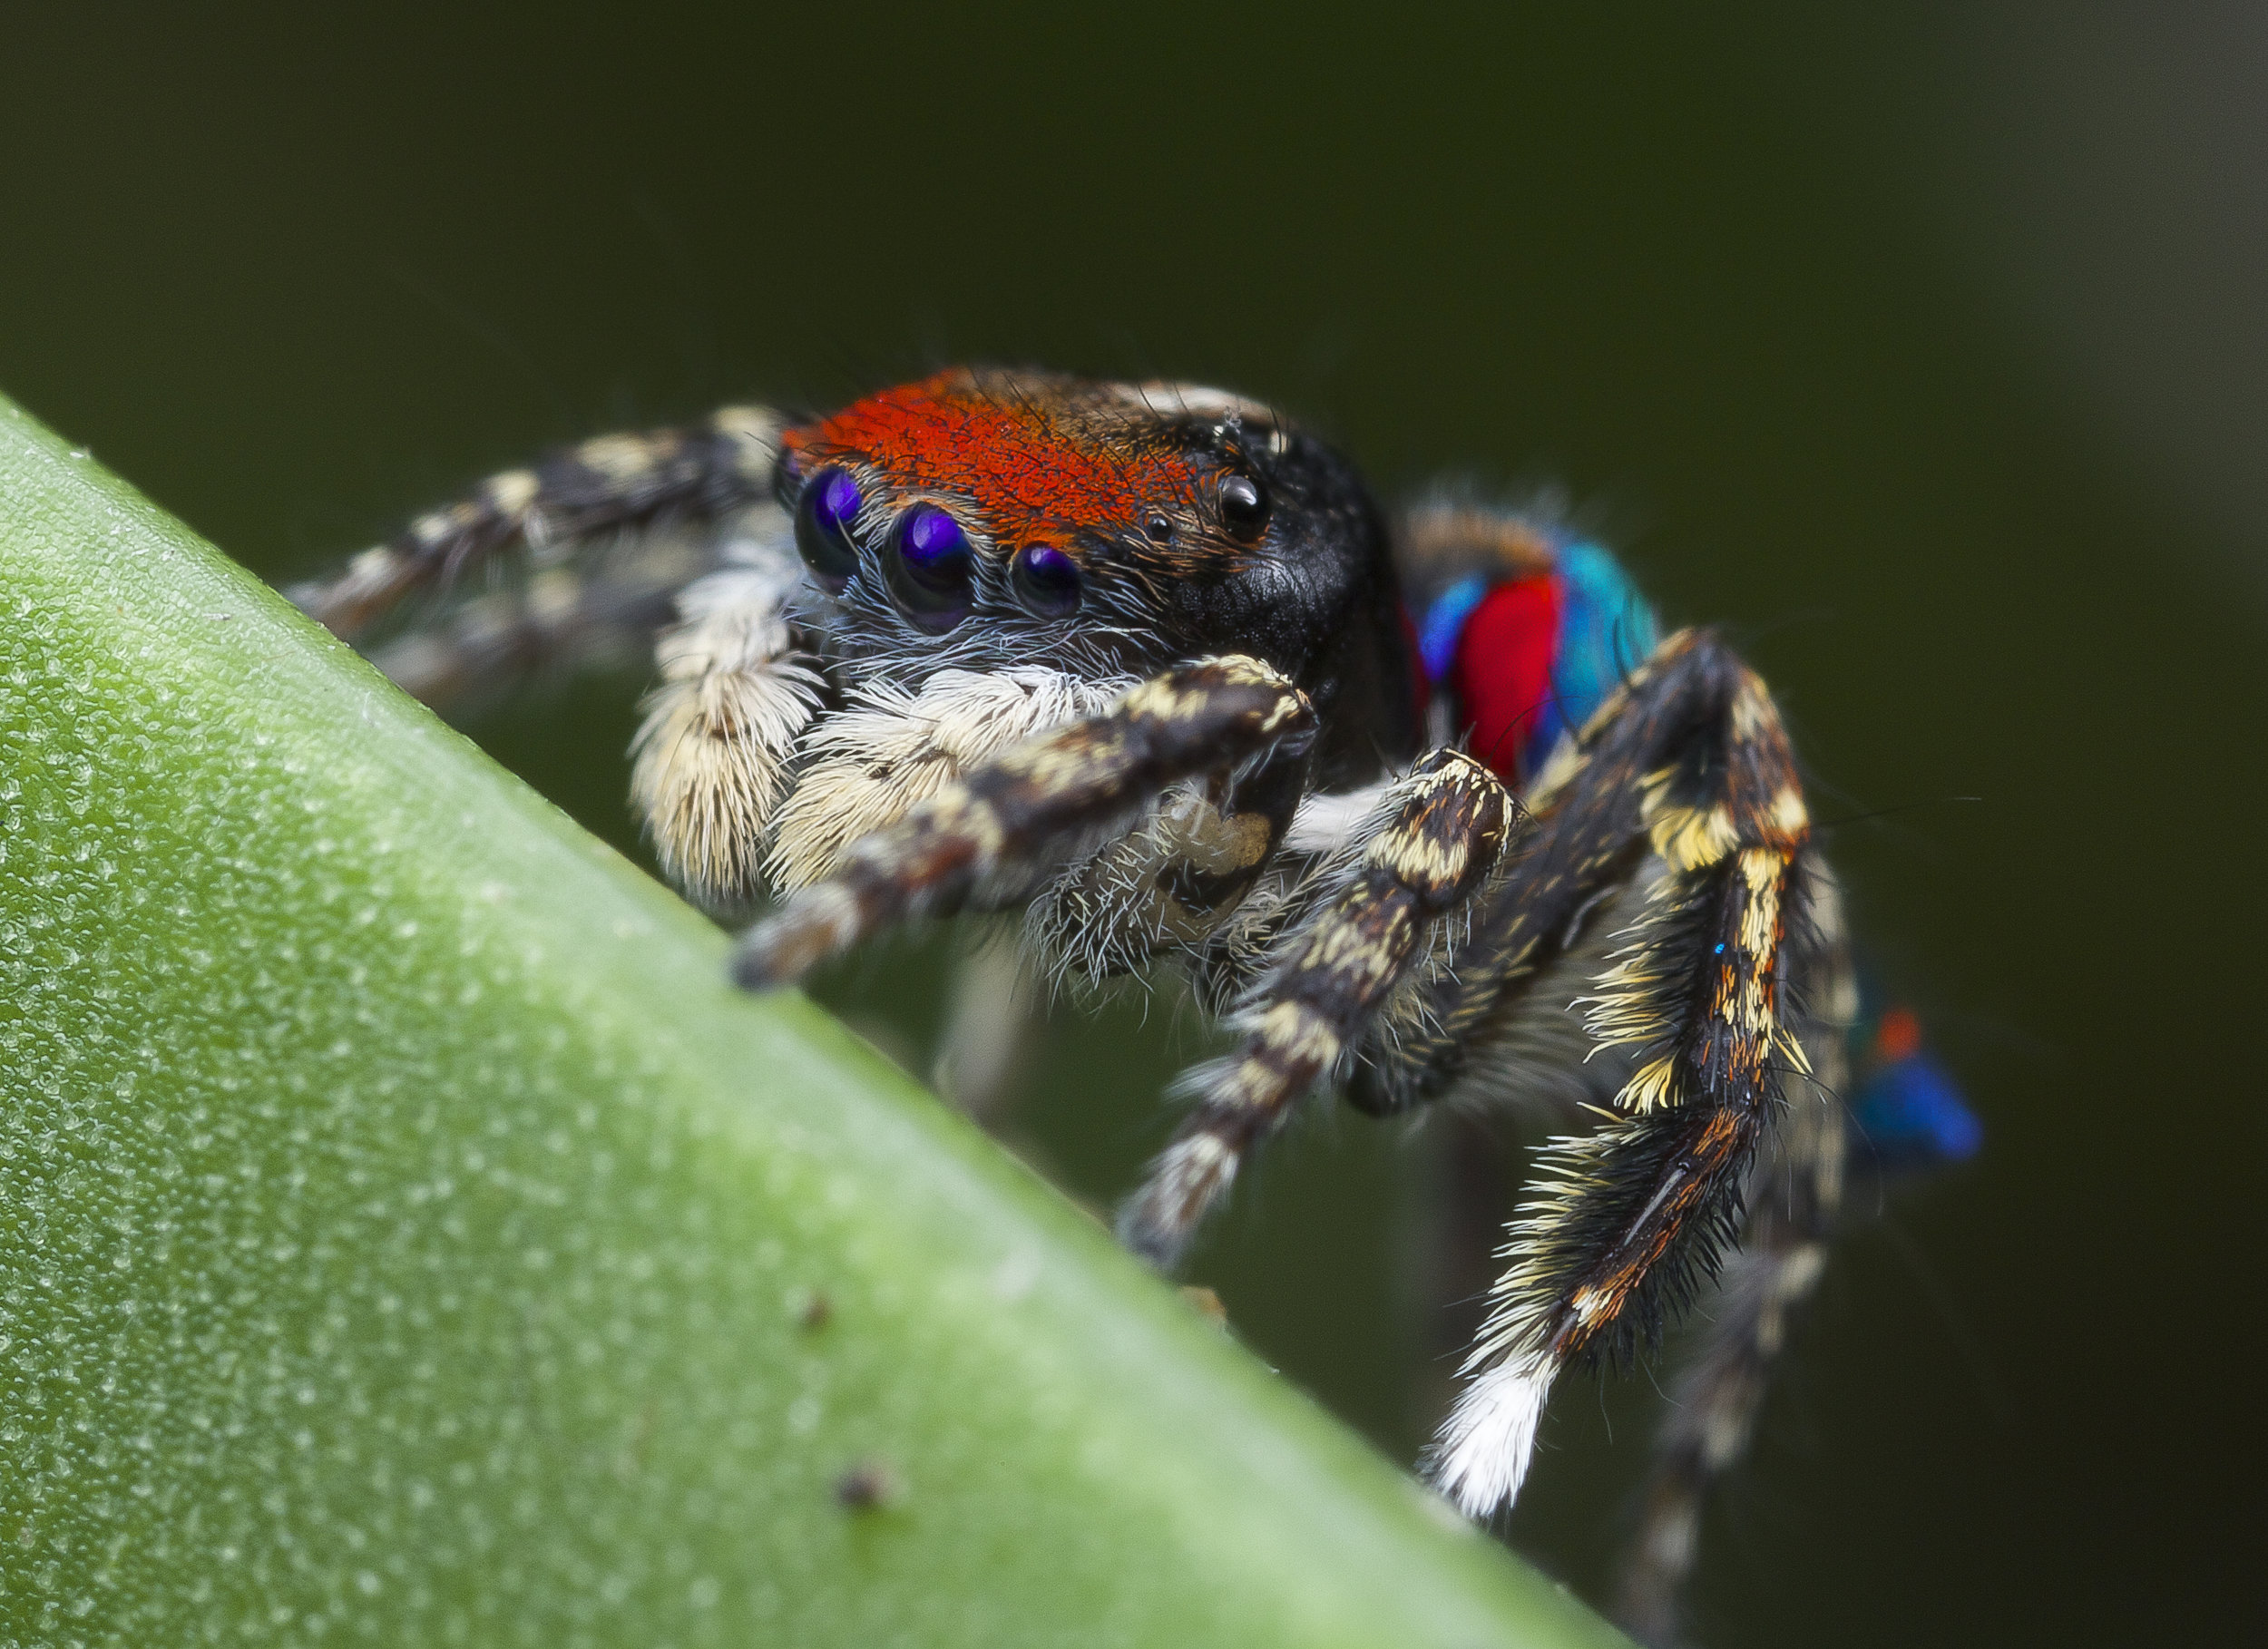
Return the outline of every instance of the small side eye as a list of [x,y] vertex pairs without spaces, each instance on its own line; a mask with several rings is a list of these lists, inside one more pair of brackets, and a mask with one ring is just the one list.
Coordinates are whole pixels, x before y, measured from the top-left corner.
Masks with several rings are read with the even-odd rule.
[[1256,542],[1266,530],[1270,515],[1270,503],[1266,492],[1256,479],[1238,472],[1225,475],[1218,483],[1217,493],[1223,522],[1233,539],[1247,543]]
[[1018,602],[1034,616],[1048,620],[1063,620],[1077,610],[1081,601],[1080,578],[1077,565],[1068,554],[1054,546],[1035,543],[1024,545],[1012,561],[1010,583]]
[[798,551],[814,578],[829,590],[839,594],[858,568],[858,552],[849,527],[864,503],[858,486],[840,467],[829,466],[814,474],[803,487],[797,505],[795,532]]
[[1169,542],[1173,538],[1174,529],[1170,518],[1161,512],[1153,512],[1149,515],[1144,523],[1145,533],[1152,542],[1161,543]]

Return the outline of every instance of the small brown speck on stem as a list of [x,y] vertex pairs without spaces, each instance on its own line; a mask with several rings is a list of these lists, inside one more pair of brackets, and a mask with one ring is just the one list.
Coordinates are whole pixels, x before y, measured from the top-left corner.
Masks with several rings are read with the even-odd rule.
[[815,1332],[827,1326],[834,1315],[834,1307],[830,1298],[825,1292],[815,1289],[800,1293],[792,1303],[793,1317],[798,1328],[807,1332]]
[[857,1463],[836,1479],[834,1493],[837,1504],[851,1512],[866,1512],[883,1509],[896,1503],[903,1496],[903,1485],[888,1466],[872,1459]]

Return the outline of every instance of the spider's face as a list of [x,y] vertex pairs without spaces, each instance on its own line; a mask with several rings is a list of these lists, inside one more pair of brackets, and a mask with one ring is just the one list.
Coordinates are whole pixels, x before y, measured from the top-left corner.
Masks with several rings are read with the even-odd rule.
[[1395,588],[1378,513],[1350,464],[1258,404],[1180,384],[1103,384],[1032,373],[959,369],[879,394],[783,435],[778,486],[827,627],[845,653],[875,670],[897,675],[1042,661],[1090,676],[1145,673],[1206,654],[1237,652],[1265,658],[1311,692],[1325,719],[1325,763],[1352,768],[1410,748],[1413,722]]

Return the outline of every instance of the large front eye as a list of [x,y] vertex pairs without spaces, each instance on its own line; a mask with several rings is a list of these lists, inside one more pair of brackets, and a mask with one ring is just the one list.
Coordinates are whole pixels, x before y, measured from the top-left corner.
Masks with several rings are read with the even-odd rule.
[[1221,478],[1217,491],[1223,522],[1232,538],[1247,544],[1257,541],[1266,530],[1270,513],[1270,503],[1266,490],[1254,476],[1234,472]]
[[934,633],[950,629],[968,615],[973,594],[974,557],[963,529],[949,512],[933,504],[914,504],[904,512],[892,533],[884,562],[891,590],[914,625]]
[[814,578],[829,590],[839,594],[858,568],[858,551],[849,529],[863,503],[859,490],[848,473],[839,467],[827,466],[810,477],[802,489],[796,512],[796,538],[798,551]]

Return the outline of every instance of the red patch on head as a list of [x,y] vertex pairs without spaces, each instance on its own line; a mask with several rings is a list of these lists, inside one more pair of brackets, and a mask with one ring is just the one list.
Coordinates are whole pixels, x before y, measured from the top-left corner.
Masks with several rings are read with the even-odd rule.
[[1460,634],[1449,678],[1471,730],[1470,750],[1501,776],[1517,782],[1521,753],[1552,693],[1550,671],[1558,643],[1561,600],[1555,580],[1538,576],[1501,584],[1488,593],[1468,617]]
[[982,379],[958,369],[872,395],[815,424],[787,433],[784,444],[807,463],[847,458],[870,463],[900,487],[959,494],[987,513],[995,534],[1017,534],[1041,524],[1064,531],[1135,529],[1148,506],[1188,507],[1194,493],[1187,462],[1142,440],[1129,420],[1077,393],[1061,393],[1044,380],[1016,379],[1012,393],[991,394]]

